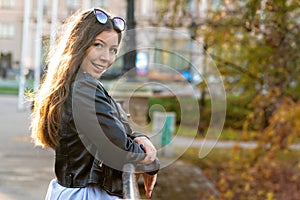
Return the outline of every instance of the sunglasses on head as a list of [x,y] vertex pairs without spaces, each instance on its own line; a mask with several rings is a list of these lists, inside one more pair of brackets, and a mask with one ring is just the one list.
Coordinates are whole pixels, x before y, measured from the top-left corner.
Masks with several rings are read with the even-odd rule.
[[[96,17],[97,21],[101,24],[106,24],[110,17],[108,14],[101,10],[96,8],[95,7],[93,12]],[[112,19],[111,17],[112,24],[113,22],[114,29],[120,32],[125,30],[126,25],[125,20],[120,17],[113,17]]]

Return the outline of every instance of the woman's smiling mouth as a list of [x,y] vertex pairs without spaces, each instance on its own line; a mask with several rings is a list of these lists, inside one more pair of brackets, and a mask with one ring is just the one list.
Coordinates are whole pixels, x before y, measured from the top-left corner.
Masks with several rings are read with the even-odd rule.
[[102,65],[100,65],[93,63],[94,69],[98,72],[100,73],[105,71],[106,67]]

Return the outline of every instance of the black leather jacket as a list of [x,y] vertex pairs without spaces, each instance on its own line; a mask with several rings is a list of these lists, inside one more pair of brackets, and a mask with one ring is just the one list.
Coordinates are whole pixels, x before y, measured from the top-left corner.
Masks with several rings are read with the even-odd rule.
[[[79,70],[76,78],[72,84],[70,90],[70,94],[63,105],[61,112],[61,137],[55,151],[55,172],[59,184],[66,187],[85,187],[91,185],[96,185],[103,188],[112,195],[122,196],[122,172],[107,166],[103,160],[115,157],[114,152],[107,148],[109,141],[123,150],[127,152],[134,152],[138,154],[131,155],[124,160],[119,162],[131,162],[136,163],[144,159],[145,155],[139,145],[133,141],[134,138],[142,135],[139,133],[132,132],[128,122],[127,115],[108,94],[100,82],[90,75]],[[100,125],[104,134],[96,133],[92,126],[95,118],[97,122],[93,124]],[[88,112],[93,108],[95,112]],[[79,125],[84,123],[86,126]]]

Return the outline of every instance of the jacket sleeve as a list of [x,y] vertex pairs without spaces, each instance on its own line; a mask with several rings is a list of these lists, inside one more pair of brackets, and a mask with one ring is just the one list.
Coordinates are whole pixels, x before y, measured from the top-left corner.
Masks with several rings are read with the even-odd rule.
[[83,79],[75,82],[72,94],[72,108],[75,125],[81,140],[85,146],[97,159],[114,168],[120,168],[125,164],[129,162],[136,163],[144,159],[146,155],[139,145],[133,141],[131,137],[128,137],[125,128],[122,123],[118,118],[117,111],[115,107],[111,103],[107,97],[104,90],[98,85],[97,80],[89,79]]
[[[133,132],[130,126],[129,121],[129,120],[127,116],[127,114],[124,110],[121,105],[116,102],[112,99],[111,100],[114,101],[115,106],[116,104],[116,109],[118,109],[118,115],[120,115],[120,117],[119,118],[125,128],[127,136],[131,138],[131,139],[135,139],[137,137],[145,137],[149,139],[150,141],[150,138],[146,135],[140,132],[134,131]],[[106,93],[105,90],[104,93]]]

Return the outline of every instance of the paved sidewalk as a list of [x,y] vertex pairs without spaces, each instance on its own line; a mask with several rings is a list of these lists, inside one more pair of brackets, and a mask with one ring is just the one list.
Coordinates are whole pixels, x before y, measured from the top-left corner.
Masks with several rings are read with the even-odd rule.
[[[221,141],[210,139],[205,140],[203,139],[194,139],[190,146],[191,147],[197,147],[199,148],[204,147],[208,147],[227,148],[232,148],[234,145],[238,144],[241,148],[250,149],[258,147],[256,142],[250,142],[232,141]],[[190,140],[192,139],[185,137],[180,137],[179,135],[178,140],[174,140],[171,142],[173,142],[172,144],[177,147],[183,147],[187,146],[184,144],[190,143]]]

